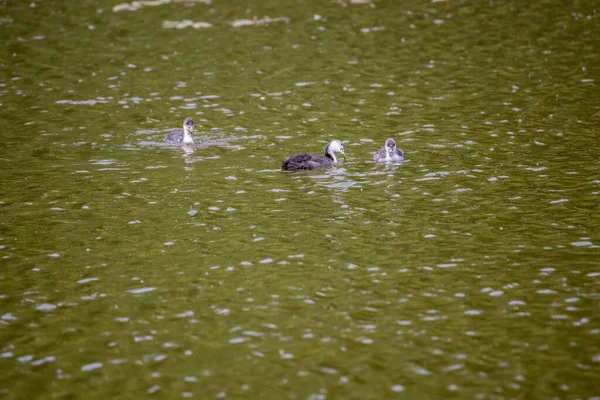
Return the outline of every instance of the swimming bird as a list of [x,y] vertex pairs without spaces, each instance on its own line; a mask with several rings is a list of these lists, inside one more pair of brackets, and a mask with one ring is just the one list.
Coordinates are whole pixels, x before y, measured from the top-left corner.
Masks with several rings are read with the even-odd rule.
[[334,140],[328,144],[325,149],[324,156],[304,153],[296,154],[282,162],[281,166],[282,170],[311,170],[332,165],[337,163],[336,153],[342,153],[345,157],[344,148],[344,144],[338,140]]
[[381,147],[378,151],[374,153],[374,160],[378,162],[397,162],[404,161],[404,152],[397,148],[396,142],[392,138],[388,138],[385,143],[385,146]]
[[195,145],[195,142],[191,134],[193,133],[194,129],[194,121],[190,118],[186,118],[183,124],[183,131],[177,130],[172,132],[167,135],[165,141],[168,143],[182,145]]

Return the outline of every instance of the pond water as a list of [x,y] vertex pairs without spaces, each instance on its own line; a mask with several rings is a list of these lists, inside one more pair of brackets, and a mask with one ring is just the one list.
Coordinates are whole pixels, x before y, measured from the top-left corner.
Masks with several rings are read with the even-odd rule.
[[[35,1],[0,3],[0,38],[4,47],[0,72],[0,388],[3,398],[258,398],[305,399],[458,398],[493,399],[534,398],[600,399],[600,145],[600,31],[598,2],[392,1],[144,1],[129,3],[108,0],[71,2]],[[292,174],[278,170],[283,159],[298,152],[320,153],[333,138],[346,141],[346,159],[333,168]],[[197,148],[190,150],[164,145],[164,136],[188,117],[195,119]],[[375,164],[371,156],[391,136],[408,157],[401,165]]]

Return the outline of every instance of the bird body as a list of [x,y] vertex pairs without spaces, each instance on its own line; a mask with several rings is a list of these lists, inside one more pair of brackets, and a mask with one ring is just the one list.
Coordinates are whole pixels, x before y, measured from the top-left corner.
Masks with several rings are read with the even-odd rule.
[[404,152],[396,147],[396,143],[392,138],[387,139],[385,145],[375,152],[373,157],[375,161],[380,162],[397,162],[404,161]]
[[285,160],[281,165],[282,170],[312,170],[333,165],[337,163],[336,153],[344,154],[344,144],[338,140],[331,141],[325,149],[325,153],[323,156],[319,155],[302,153],[296,154]]
[[183,125],[183,131],[178,130],[172,132],[167,135],[165,140],[167,143],[180,145],[191,146],[195,145],[195,142],[192,136],[192,132],[194,131],[194,121],[190,118],[186,118]]

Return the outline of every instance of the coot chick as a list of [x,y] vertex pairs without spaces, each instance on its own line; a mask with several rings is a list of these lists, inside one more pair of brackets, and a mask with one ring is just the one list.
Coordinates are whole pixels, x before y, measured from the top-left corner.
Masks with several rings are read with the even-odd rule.
[[194,130],[194,121],[190,118],[186,118],[183,124],[183,131],[177,130],[170,133],[166,136],[165,141],[168,143],[182,145],[195,145],[195,142],[191,134]]
[[281,166],[282,170],[312,170],[323,167],[330,166],[337,163],[336,153],[342,153],[345,157],[344,148],[344,144],[338,140],[334,140],[328,144],[325,149],[324,156],[304,153],[296,154],[282,162]]
[[404,152],[397,148],[396,142],[391,138],[386,140],[385,146],[381,147],[378,151],[374,153],[374,160],[378,162],[397,162],[404,161]]

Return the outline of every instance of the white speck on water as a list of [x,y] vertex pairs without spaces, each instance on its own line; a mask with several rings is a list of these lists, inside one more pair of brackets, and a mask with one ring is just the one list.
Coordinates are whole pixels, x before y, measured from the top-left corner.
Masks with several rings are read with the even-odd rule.
[[17,318],[11,313],[7,313],[3,315],[2,315],[1,319],[7,321],[13,320],[17,320]]
[[600,354],[597,354],[593,356],[592,359],[593,362],[600,362]]
[[413,370],[416,374],[421,375],[430,375],[431,373],[431,372],[421,367],[415,367]]
[[150,394],[152,394],[158,391],[159,389],[160,391],[160,387],[159,385],[155,385],[151,387],[146,391]]
[[464,364],[455,364],[444,368],[443,371],[448,372],[449,372],[462,369],[464,366]]
[[548,169],[545,167],[529,167],[527,168],[524,169],[531,171],[536,172],[542,171]]
[[479,310],[468,310],[463,313],[466,315],[480,315],[481,313],[481,311]]
[[580,301],[580,299],[576,297],[572,298],[565,299],[565,302],[570,303],[576,302]]
[[513,300],[508,303],[508,304],[512,306],[518,306],[525,305],[527,304],[523,301],[519,300]]
[[284,359],[290,359],[294,358],[294,355],[290,353],[286,353],[284,350],[280,349],[279,352],[281,358]]
[[138,220],[137,220],[132,220],[134,221],[129,221],[128,223],[129,225],[138,224],[142,222]]
[[187,382],[196,382],[197,380],[198,379],[194,376],[186,376],[185,378],[184,376],[184,381]]
[[145,288],[140,288],[128,290],[127,292],[134,294],[139,294],[149,292],[156,290],[156,288],[154,287],[143,287]]
[[2,352],[4,353],[0,353],[0,358],[9,358],[13,357],[13,353],[9,352]]
[[174,245],[174,242],[168,241],[170,242],[165,242],[164,245],[166,246],[170,246]]
[[81,367],[81,371],[86,372],[98,369],[103,367],[103,364],[100,362],[93,362],[95,363],[86,364]]
[[87,279],[82,279],[78,281],[76,282],[80,284],[88,283],[90,282],[99,280],[99,278],[85,278]]
[[44,364],[48,362],[53,362],[57,359],[53,356],[47,356],[47,357],[33,361],[31,363],[32,366],[38,366]]
[[437,266],[440,268],[450,268],[455,267],[458,265],[455,263],[448,263],[444,264],[438,264]]
[[53,304],[45,303],[44,303],[37,306],[36,305],[36,310],[45,311],[51,311],[57,308],[57,306]]
[[56,258],[60,257],[60,254],[56,253],[52,253],[47,255],[50,257],[55,258]]
[[490,291],[489,295],[495,297],[501,296],[504,292],[501,290],[495,290],[491,292]]
[[399,384],[398,384],[391,386],[391,390],[394,392],[403,392],[404,390],[404,386]]
[[556,200],[550,201],[550,204],[555,204],[568,202],[568,199],[560,199]]
[[184,312],[173,315],[178,318],[193,317],[194,315],[194,311],[189,310]]
[[428,234],[423,236],[425,237],[423,238],[434,238],[437,236],[434,234]]
[[572,242],[571,245],[575,247],[581,247],[592,246],[592,242],[586,241],[580,241],[576,242]]
[[273,259],[269,258],[265,258],[267,259],[260,260],[260,264],[265,264],[274,262],[273,261]]
[[369,345],[375,342],[374,341],[372,338],[362,337],[358,337],[357,340],[358,341],[363,344]]
[[555,290],[547,289],[542,289],[537,291],[538,294],[556,294],[557,292]]
[[260,332],[250,331],[245,331],[241,333],[248,336],[259,337],[264,336],[264,333]]
[[33,359],[33,355],[27,355],[19,357],[18,356],[17,360],[22,363],[26,363],[32,360]]
[[246,342],[247,338],[241,337],[237,337],[229,340],[229,343],[234,344]]
[[314,82],[299,82],[295,83],[295,86],[300,87],[302,87],[312,85],[316,83]]

